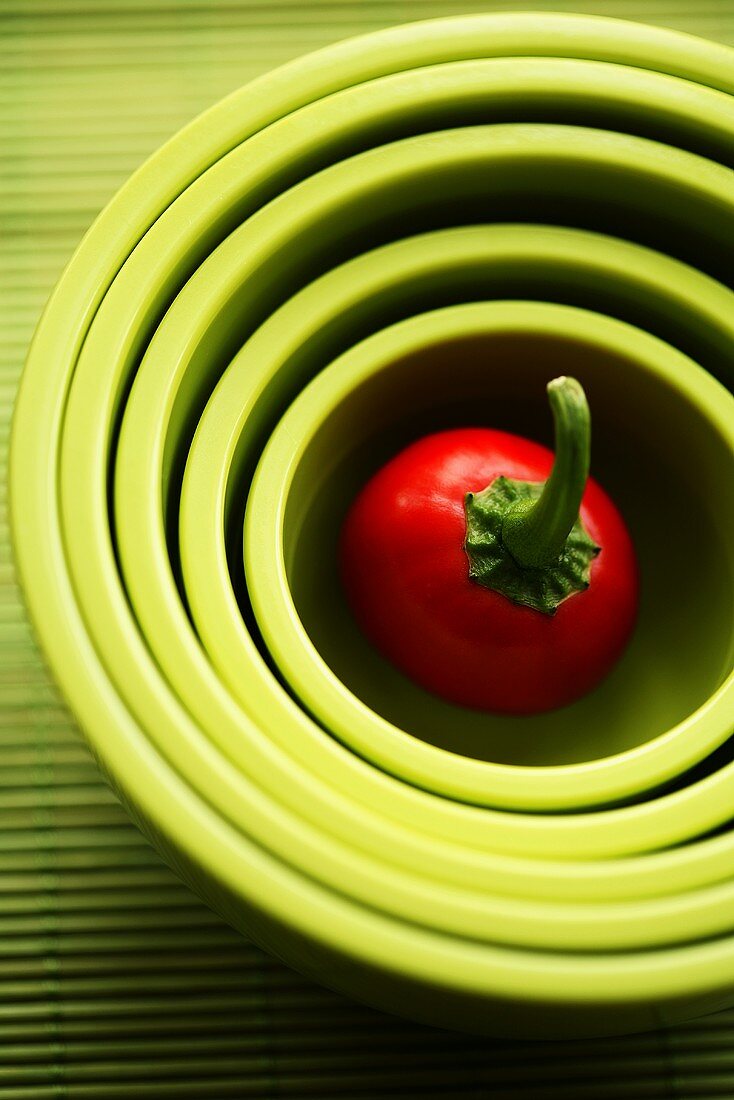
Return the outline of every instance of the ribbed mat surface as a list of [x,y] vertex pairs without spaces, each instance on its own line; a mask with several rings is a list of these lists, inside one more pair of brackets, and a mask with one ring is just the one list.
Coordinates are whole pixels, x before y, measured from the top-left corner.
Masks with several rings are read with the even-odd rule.
[[75,0],[0,0],[0,790],[0,1099],[121,1097],[390,1097],[681,1098],[734,1097],[734,1011],[664,1033],[584,1044],[499,1044],[420,1028],[357,1006],[302,980],[246,942],[207,910],[167,869],[128,819],[105,784],[51,683],[33,641],[13,574],[7,517],[7,445],[13,398],[28,343],[46,297],[85,228],[130,172],[170,134],[213,101],[267,69],[333,40],[403,21],[493,8],[571,10],[646,20],[734,44],[734,0],[633,0],[476,3],[471,0],[218,0]]

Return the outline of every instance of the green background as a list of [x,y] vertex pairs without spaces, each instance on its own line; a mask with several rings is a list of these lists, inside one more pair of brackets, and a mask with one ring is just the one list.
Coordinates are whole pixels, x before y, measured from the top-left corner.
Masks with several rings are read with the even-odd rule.
[[186,121],[233,89],[286,60],[341,38],[409,20],[485,10],[566,10],[641,19],[734,44],[734,0],[633,0],[476,3],[471,0],[259,0],[170,0],[153,4],[148,0],[0,0],[0,661],[0,1098],[245,1097],[553,1097],[704,1098],[734,1096],[734,1011],[657,1034],[580,1044],[508,1044],[431,1031],[353,1004],[300,978],[243,940],[196,900],[142,838],[107,788],[46,673],[29,629],[13,571],[7,515],[7,446],[14,395],[28,344],[45,299],[85,229],[131,171]]

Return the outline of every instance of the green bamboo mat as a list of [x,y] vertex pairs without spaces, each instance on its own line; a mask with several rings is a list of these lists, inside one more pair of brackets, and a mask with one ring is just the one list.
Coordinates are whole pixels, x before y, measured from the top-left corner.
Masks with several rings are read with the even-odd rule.
[[15,580],[9,543],[6,478],[9,425],[15,390],[28,343],[47,295],[85,228],[130,172],[171,133],[208,105],[268,68],[339,38],[409,20],[492,8],[573,10],[647,20],[734,44],[734,0],[531,0],[475,3],[471,0],[217,0],[75,0],[0,0],[0,674],[0,1100],[80,1098],[401,1097],[682,1098],[734,1097],[734,1011],[663,1033],[586,1044],[510,1044],[430,1031],[351,1003],[307,982],[247,943],[198,902],[167,868],[133,826],[104,783],[46,673],[30,632]]

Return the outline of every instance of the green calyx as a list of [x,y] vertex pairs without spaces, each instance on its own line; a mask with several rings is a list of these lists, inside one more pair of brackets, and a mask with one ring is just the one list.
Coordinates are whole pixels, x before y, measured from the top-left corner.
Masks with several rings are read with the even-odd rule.
[[550,615],[554,614],[560,602],[589,587],[591,563],[600,550],[585,530],[580,520],[579,511],[589,469],[590,443],[590,414],[582,387],[574,378],[561,377],[552,381],[547,387],[555,425],[555,461],[550,477],[543,484],[498,477],[482,492],[465,494],[466,535],[464,547],[469,559],[469,579],[501,594],[516,603]]

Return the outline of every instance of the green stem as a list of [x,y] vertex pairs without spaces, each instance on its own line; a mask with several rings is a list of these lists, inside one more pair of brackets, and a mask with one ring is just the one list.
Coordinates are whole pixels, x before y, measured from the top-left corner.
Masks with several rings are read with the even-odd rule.
[[541,569],[557,560],[563,551],[568,537],[579,516],[579,510],[589,471],[591,426],[589,409],[583,389],[577,380],[563,376],[550,381],[547,390],[554,418],[555,438],[555,459],[553,469],[538,500],[520,500],[507,512],[502,525],[502,542],[521,568]]

